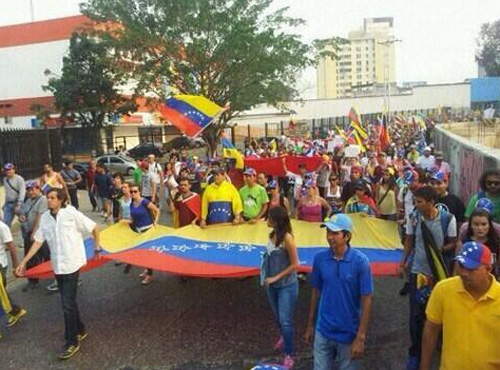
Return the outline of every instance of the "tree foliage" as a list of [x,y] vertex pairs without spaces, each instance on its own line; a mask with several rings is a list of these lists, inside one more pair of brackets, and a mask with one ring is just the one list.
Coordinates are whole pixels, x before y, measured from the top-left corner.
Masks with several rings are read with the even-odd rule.
[[[275,104],[294,98],[297,93],[295,85],[302,69],[315,64],[320,55],[335,56],[338,50],[335,43],[336,39],[322,40],[309,45],[303,42],[300,36],[292,32],[304,21],[287,16],[287,8],[271,11],[273,0],[90,0],[82,5],[82,12],[96,23],[97,36],[113,50],[117,63],[130,79],[136,81],[136,94],[154,93],[160,100],[173,93],[202,95],[223,106],[230,101],[231,107],[217,122],[204,131],[203,135],[213,151],[221,131],[232,117],[261,103]],[[324,49],[327,44],[332,47]]]
[[63,119],[71,119],[85,127],[98,128],[102,127],[106,119],[112,120],[114,115],[127,113],[135,110],[136,106],[132,97],[124,96],[118,89],[119,84],[125,82],[123,73],[113,67],[114,59],[110,55],[107,46],[87,34],[81,33],[76,33],[71,36],[68,55],[63,58],[62,75],[56,76],[47,70],[46,74],[51,76],[43,90],[50,91],[54,96],[56,110],[60,112]]
[[500,76],[500,20],[490,23],[486,23],[482,25],[478,41],[478,49],[476,55],[476,61],[485,68],[485,70],[488,76]]

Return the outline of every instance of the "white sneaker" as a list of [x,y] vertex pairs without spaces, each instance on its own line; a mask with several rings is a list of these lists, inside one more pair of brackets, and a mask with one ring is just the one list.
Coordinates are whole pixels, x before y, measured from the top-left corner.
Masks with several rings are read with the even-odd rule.
[[46,289],[49,291],[57,291],[59,290],[58,286],[57,281],[54,281],[54,282],[47,286]]

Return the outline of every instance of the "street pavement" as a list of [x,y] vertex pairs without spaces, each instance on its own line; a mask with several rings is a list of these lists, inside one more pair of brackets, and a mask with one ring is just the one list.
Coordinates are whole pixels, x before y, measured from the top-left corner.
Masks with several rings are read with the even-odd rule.
[[[130,274],[123,274],[124,266],[116,266],[112,262],[82,275],[83,283],[78,290],[78,300],[82,318],[89,334],[82,344],[80,352],[70,360],[61,363],[55,356],[63,344],[64,324],[58,294],[44,290],[49,281],[42,281],[34,291],[22,292],[23,280],[13,280],[8,284],[12,300],[27,309],[28,313],[15,327],[1,329],[4,337],[0,342],[0,370],[49,369],[192,370],[250,370],[258,361],[275,362],[282,361],[282,356],[273,351],[273,345],[278,336],[265,295],[256,278],[242,279],[188,279],[185,283],[178,277],[156,272],[154,284],[141,287],[139,275],[142,269],[134,268]],[[395,277],[376,277],[374,304],[362,369],[403,370],[408,342],[408,301],[397,294],[403,282]],[[301,283],[296,319],[297,370],[312,369],[312,350],[301,339],[307,320],[310,289],[306,283]],[[99,214],[91,212],[86,192],[80,191],[81,210],[106,228]],[[163,214],[160,223],[169,224],[170,218]],[[21,242],[17,234],[16,243]]]

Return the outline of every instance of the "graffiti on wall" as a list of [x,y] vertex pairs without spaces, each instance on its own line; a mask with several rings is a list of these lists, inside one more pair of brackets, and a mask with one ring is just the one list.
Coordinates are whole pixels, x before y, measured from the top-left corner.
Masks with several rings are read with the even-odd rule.
[[476,150],[462,146],[459,150],[459,166],[460,170],[459,191],[457,194],[466,204],[471,196],[478,191],[478,181],[483,171],[483,163],[484,155]]

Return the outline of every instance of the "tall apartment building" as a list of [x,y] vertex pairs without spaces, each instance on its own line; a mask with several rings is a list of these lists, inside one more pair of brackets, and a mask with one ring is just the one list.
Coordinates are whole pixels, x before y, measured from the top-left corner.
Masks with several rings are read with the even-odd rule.
[[317,94],[319,99],[353,97],[353,88],[357,91],[370,91],[375,84],[394,83],[396,79],[395,62],[395,51],[393,30],[393,18],[386,17],[382,18],[365,18],[363,28],[349,32],[347,39],[350,42],[341,46],[338,59],[323,58],[319,63],[317,70]]

